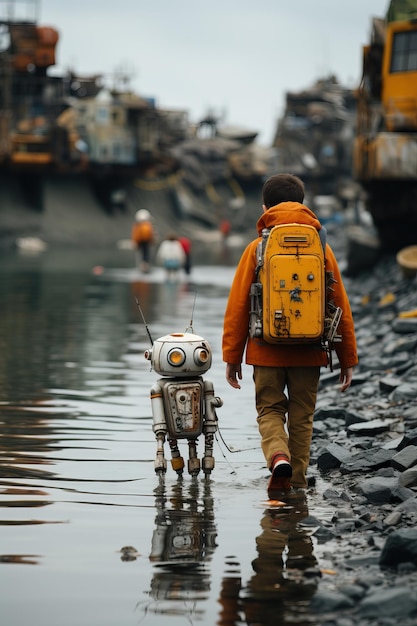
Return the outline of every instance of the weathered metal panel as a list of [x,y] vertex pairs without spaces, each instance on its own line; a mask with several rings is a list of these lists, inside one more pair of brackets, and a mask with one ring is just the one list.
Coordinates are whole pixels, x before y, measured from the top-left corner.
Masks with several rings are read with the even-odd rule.
[[417,179],[417,136],[404,133],[380,133],[368,146],[368,164],[369,174],[368,178],[405,179]]

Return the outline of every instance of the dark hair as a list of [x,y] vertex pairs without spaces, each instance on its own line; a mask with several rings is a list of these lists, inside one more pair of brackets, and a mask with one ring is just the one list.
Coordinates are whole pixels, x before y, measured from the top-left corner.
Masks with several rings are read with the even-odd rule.
[[304,199],[304,183],[296,176],[289,174],[276,174],[267,179],[263,186],[262,195],[263,203],[268,209],[282,202],[286,202],[290,201],[302,203]]

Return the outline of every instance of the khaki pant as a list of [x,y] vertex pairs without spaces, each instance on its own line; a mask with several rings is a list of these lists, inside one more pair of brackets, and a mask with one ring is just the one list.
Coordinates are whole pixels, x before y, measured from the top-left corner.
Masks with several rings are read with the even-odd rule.
[[274,367],[254,366],[253,376],[255,384],[256,397],[257,419],[261,440],[261,445],[268,467],[271,467],[273,456],[278,452],[286,454],[289,458],[293,469],[292,486],[303,488],[307,486],[306,474],[310,456],[310,447],[312,435],[313,421],[320,371],[320,367]]

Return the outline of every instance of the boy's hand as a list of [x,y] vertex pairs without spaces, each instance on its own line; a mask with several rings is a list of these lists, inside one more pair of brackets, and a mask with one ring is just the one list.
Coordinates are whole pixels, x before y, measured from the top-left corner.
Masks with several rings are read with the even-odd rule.
[[351,367],[347,368],[341,368],[340,372],[339,381],[341,384],[340,392],[344,392],[350,387],[353,375],[353,369],[354,368]]
[[242,373],[241,364],[235,364],[227,363],[226,368],[226,380],[233,388],[240,389],[241,387],[239,384],[237,379],[242,380]]

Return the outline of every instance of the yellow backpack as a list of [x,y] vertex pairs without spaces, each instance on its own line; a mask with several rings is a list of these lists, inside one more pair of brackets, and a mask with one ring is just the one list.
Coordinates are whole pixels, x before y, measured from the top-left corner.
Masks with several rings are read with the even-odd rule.
[[257,248],[257,263],[254,282],[251,286],[250,336],[264,339],[267,343],[276,344],[322,343],[323,347],[330,342],[340,339],[336,334],[342,311],[334,306],[328,297],[328,292],[335,281],[332,273],[326,272],[325,263],[326,232],[323,227],[320,232],[313,226],[293,223],[275,226],[262,232],[262,239]]

